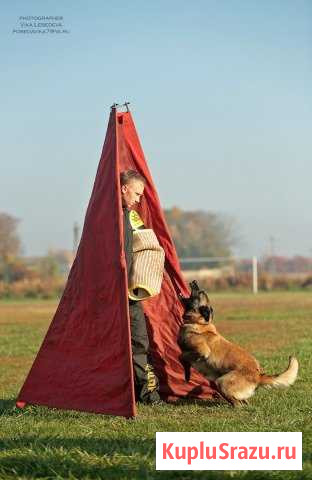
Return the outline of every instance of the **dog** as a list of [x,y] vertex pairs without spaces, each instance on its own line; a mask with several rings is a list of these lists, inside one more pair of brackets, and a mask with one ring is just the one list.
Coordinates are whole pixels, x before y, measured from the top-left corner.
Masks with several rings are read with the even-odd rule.
[[234,406],[248,403],[248,399],[253,395],[259,386],[272,387],[288,387],[294,383],[297,376],[299,365],[295,357],[290,357],[288,367],[283,373],[276,375],[267,375],[262,371],[258,362],[251,354],[241,347],[227,340],[218,333],[216,327],[212,324],[213,314],[213,309],[210,304],[208,296],[205,291],[201,290],[194,280],[190,283],[191,291],[191,296],[187,298],[179,296],[185,310],[183,316],[184,325],[180,329],[178,341],[182,354],[180,358],[184,368],[186,381],[190,381],[190,367],[194,368],[215,384],[218,395]]

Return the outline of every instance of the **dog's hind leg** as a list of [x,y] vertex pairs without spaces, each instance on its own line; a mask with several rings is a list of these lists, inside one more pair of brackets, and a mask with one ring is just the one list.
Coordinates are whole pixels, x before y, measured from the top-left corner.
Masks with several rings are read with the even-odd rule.
[[221,400],[225,401],[230,404],[230,405],[234,407],[235,405],[231,399],[227,397],[221,392],[217,390],[213,393],[213,398],[215,398],[217,400]]
[[240,404],[236,399],[225,394],[224,392],[220,392],[221,397],[229,403],[232,407],[236,407],[236,406],[240,405]]
[[217,381],[213,381],[212,384],[212,386],[215,390],[214,394],[213,392],[213,397],[217,400],[223,400],[230,404],[233,407],[235,407],[235,400],[228,396],[221,390],[220,386]]
[[224,400],[233,407],[237,407],[235,406],[239,405],[239,402],[238,402],[232,397],[227,396],[224,392],[219,392],[221,398]]
[[253,395],[255,388],[255,384],[249,381],[238,371],[231,371],[217,379],[216,382],[218,389],[227,400],[234,406],[243,405],[241,404],[247,403],[247,399]]

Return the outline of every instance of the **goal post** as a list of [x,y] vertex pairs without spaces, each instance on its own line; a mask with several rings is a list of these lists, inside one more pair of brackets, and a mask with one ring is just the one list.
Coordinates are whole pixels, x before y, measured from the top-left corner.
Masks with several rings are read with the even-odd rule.
[[251,258],[233,256],[231,257],[186,257],[180,258],[180,262],[183,272],[188,279],[190,278],[193,273],[200,281],[200,278],[207,278],[208,275],[211,278],[217,278],[222,276],[231,275],[235,276],[236,266],[239,261],[246,260],[249,266],[249,272],[251,275],[250,288],[254,294],[258,294],[258,260],[255,255]]

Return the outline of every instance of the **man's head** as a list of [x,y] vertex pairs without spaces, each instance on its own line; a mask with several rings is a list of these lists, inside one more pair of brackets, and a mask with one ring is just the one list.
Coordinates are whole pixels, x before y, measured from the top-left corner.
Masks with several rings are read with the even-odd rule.
[[141,198],[143,194],[146,181],[145,181],[144,177],[134,170],[128,170],[120,173],[120,178],[122,201],[122,205],[131,208],[137,203],[139,203]]

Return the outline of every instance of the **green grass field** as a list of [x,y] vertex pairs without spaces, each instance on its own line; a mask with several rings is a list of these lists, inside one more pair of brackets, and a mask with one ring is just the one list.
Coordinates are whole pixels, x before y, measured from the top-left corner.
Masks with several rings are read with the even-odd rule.
[[[155,479],[250,479],[312,479],[311,375],[312,331],[312,294],[294,292],[290,293],[263,293],[256,296],[249,294],[214,294],[211,298],[215,311],[215,323],[222,334],[248,348],[259,360],[267,373],[278,373],[286,367],[289,355],[295,353],[300,363],[299,379],[288,391],[259,389],[247,407],[233,409],[225,404],[209,402],[182,402],[178,405],[169,405],[153,407],[139,406],[139,415],[135,421],[116,417],[30,406],[22,410],[15,409],[15,398],[30,368],[57,305],[56,301],[1,301],[0,306],[0,409],[1,419],[0,442],[0,479]],[[303,471],[260,472],[155,471],[155,431],[303,431]]]

